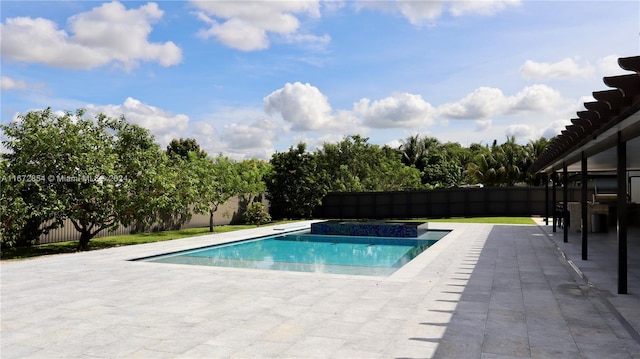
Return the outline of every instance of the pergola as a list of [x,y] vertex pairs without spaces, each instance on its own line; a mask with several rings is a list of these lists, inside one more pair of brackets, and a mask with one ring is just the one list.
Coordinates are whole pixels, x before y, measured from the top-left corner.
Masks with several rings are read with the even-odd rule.
[[[588,232],[587,187],[588,175],[597,172],[614,172],[617,179],[617,190],[615,202],[617,222],[618,256],[618,294],[627,294],[627,261],[628,207],[628,171],[640,169],[640,56],[618,58],[618,63],[621,68],[633,72],[628,74],[603,78],[604,83],[614,89],[592,92],[596,101],[583,103],[586,110],[577,112],[577,118],[571,119],[571,123],[549,144],[545,150],[529,169],[529,173],[543,173],[555,176],[557,171],[563,171],[563,203],[567,205],[567,179],[569,171],[580,173],[581,183],[582,260],[588,260]],[[564,242],[568,237],[568,227],[564,225]],[[555,181],[553,181],[554,190],[552,194],[555,198]],[[554,232],[556,215],[554,210]]]

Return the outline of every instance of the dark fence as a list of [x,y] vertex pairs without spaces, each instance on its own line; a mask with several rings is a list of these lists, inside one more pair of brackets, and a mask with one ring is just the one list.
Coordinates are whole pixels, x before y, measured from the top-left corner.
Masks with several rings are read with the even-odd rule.
[[[355,219],[418,218],[474,217],[497,216],[545,216],[545,187],[518,187],[484,188],[463,188],[411,191],[383,192],[337,192],[328,194],[314,213],[314,218]],[[580,201],[580,188],[568,188],[568,202]],[[548,214],[552,216],[552,188],[548,190]],[[556,188],[556,202],[562,202],[562,188]]]

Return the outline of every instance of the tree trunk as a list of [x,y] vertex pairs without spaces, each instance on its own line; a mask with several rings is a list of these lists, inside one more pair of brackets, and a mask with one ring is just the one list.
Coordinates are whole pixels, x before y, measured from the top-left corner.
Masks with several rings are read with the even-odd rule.
[[44,231],[40,227],[43,221],[40,217],[35,217],[35,216],[27,219],[26,225],[22,229],[20,232],[20,237],[18,241],[17,245],[28,245],[37,244],[41,235]]
[[214,232],[214,211],[210,210],[209,225],[209,230],[210,232]]
[[78,246],[78,251],[85,251],[89,250],[89,242],[92,237],[93,237],[89,231],[82,231]]

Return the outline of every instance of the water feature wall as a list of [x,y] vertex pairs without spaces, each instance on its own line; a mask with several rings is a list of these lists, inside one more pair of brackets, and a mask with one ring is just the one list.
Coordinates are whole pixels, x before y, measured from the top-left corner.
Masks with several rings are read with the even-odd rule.
[[328,235],[356,236],[379,237],[416,238],[420,236],[428,231],[428,223],[412,223],[384,222],[380,221],[374,222],[348,221],[326,221],[311,224],[311,234]]

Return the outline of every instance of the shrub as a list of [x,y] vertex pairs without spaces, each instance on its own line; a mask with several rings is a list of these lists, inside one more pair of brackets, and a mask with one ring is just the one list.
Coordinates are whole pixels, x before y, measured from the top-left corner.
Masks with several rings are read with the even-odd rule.
[[255,202],[248,205],[246,210],[244,214],[244,218],[246,223],[251,224],[260,225],[268,223],[271,221],[271,217],[262,203],[258,202]]

